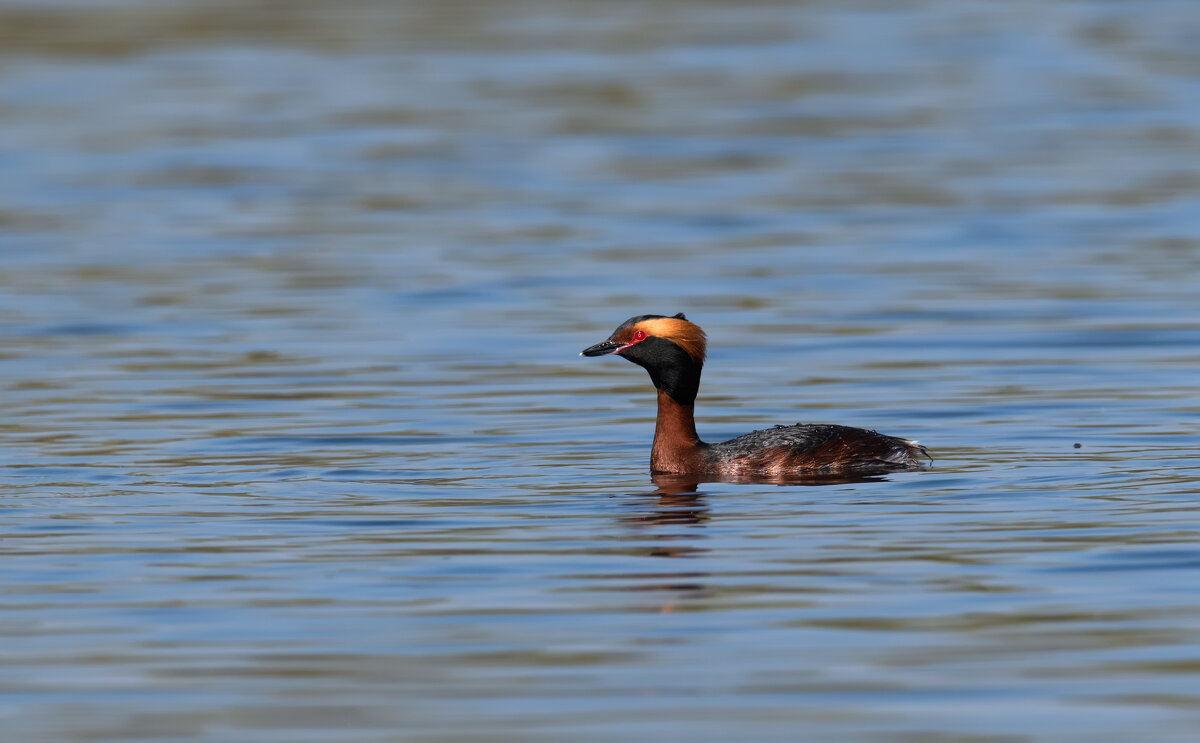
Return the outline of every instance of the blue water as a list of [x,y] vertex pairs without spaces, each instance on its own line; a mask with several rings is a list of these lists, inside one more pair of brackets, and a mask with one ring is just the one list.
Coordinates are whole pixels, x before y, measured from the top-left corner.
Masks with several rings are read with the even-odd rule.
[[[1200,382],[1200,134],[1200,17],[1187,2],[907,3],[384,3],[49,2],[0,1],[0,589],[0,721],[7,740],[40,741],[838,740],[843,741],[1193,741],[1200,721]],[[655,395],[643,371],[619,359],[577,357],[631,314],[682,312],[707,330],[711,346],[697,410],[701,437],[717,441],[775,423],[819,421],[871,427],[926,443],[933,467],[863,482],[801,486],[653,481],[647,472]]]

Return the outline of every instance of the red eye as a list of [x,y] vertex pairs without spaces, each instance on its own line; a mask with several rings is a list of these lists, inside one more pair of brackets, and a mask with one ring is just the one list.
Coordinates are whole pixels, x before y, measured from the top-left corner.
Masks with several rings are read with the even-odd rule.
[[633,341],[636,342],[644,340],[646,337],[645,331],[639,329],[634,333],[633,337]]

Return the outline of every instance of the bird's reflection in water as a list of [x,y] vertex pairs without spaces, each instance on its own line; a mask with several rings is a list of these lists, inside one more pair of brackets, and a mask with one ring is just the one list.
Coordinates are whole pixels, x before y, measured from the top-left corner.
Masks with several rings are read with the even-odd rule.
[[644,521],[663,525],[682,524],[701,524],[709,519],[709,509],[704,493],[697,491],[701,481],[691,476],[668,474],[654,474],[651,479],[656,489],[646,496],[652,499],[653,507],[639,518]]
[[[706,537],[705,526],[713,518],[707,493],[699,488],[705,482],[719,482],[694,476],[671,474],[655,474],[650,478],[656,490],[636,496],[636,512],[622,517],[624,523],[649,537],[648,543],[639,546],[638,553],[647,557],[666,558],[703,558],[713,550],[700,545]],[[690,569],[664,570],[660,568],[639,575],[640,580],[622,586],[622,590],[641,593],[651,592],[664,597],[652,605],[661,613],[671,613],[690,602],[713,600],[712,572],[704,570]],[[876,481],[884,478],[877,475],[815,475],[804,477],[739,478],[718,481],[742,484],[763,484],[783,486],[814,486]]]
[[[712,519],[706,493],[698,489],[704,482],[721,482],[741,484],[767,484],[781,486],[816,486],[878,481],[886,479],[880,475],[816,474],[801,476],[741,476],[736,478],[704,479],[694,475],[657,473],[650,477],[656,489],[643,497],[650,502],[637,513],[622,518],[627,524],[654,527],[693,527],[702,526]],[[705,548],[678,543],[683,540],[692,540],[704,536],[694,529],[661,531],[656,536],[661,542],[646,553],[652,557],[687,557],[706,552]]]
[[680,543],[684,540],[693,540],[703,537],[693,527],[700,526],[709,520],[709,508],[704,493],[698,491],[699,480],[691,476],[662,474],[651,476],[656,489],[652,492],[637,496],[637,512],[621,518],[627,525],[653,529],[657,543],[646,551],[647,556],[662,557],[690,557],[706,552],[705,548]]

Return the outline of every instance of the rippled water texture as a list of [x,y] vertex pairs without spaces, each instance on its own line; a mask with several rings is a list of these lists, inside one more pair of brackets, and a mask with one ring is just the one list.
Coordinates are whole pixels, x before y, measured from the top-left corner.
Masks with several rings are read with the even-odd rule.
[[[1200,10],[1188,2],[422,2],[0,0],[0,692],[0,726],[12,741],[536,741],[1191,742],[1200,728],[1200,297]],[[682,312],[707,329],[712,346],[698,408],[700,434],[711,441],[797,419],[861,425],[923,441],[936,459],[931,470],[851,483],[790,486],[652,481],[647,472],[654,394],[643,371],[619,359],[577,357],[631,314]]]

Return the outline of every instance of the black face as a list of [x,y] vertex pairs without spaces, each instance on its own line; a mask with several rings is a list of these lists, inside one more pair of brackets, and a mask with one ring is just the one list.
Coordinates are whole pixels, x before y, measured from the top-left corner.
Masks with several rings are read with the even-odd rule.
[[[611,354],[632,340],[631,334],[627,331],[639,322],[650,319],[663,319],[669,316],[649,314],[631,317],[615,329],[608,339],[583,350],[581,355],[590,357]],[[676,319],[686,320],[684,313],[678,313],[670,317]]]
[[[631,318],[618,327],[605,341],[589,347],[580,353],[585,356],[597,356],[615,353],[647,369],[656,388],[663,390],[681,404],[693,404],[698,389],[701,367],[690,355],[674,343],[656,336],[645,336],[639,339],[631,328],[644,320],[666,318],[661,315],[644,315]],[[682,312],[672,317],[686,319]]]

